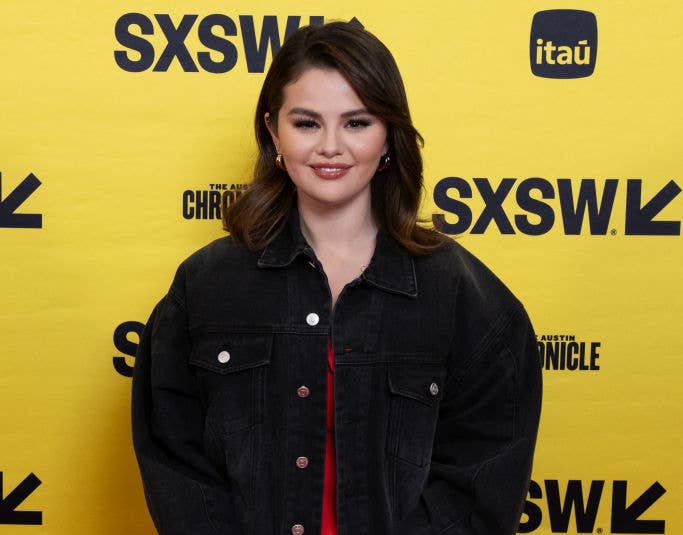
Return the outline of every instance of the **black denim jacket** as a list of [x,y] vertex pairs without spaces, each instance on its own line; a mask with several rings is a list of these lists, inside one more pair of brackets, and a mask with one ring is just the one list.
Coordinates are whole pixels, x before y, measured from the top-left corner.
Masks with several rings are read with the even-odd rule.
[[[523,306],[483,264],[454,241],[426,256],[407,256],[380,230],[372,262],[362,274],[344,288],[333,311],[326,277],[316,256],[301,235],[297,214],[274,242],[261,252],[251,252],[224,237],[205,246],[180,264],[169,291],[154,308],[141,339],[135,363],[132,398],[133,436],[149,511],[161,535],[264,535],[300,533],[320,535],[326,438],[326,403],[327,343],[331,337],[335,356],[334,388],[337,477],[338,535],[511,534],[516,531],[529,481],[541,405],[541,369],[533,330]],[[302,456],[309,460],[303,469],[295,461]]]

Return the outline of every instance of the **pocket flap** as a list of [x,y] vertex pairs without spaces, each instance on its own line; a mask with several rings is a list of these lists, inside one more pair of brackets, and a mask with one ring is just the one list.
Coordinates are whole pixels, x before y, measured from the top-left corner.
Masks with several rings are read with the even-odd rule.
[[408,366],[398,365],[389,366],[389,388],[392,393],[411,398],[431,406],[435,405],[442,399],[444,386],[446,375],[446,368],[439,366],[420,366],[412,365]]
[[265,365],[270,362],[273,334],[219,333],[207,333],[199,335],[194,343],[190,354],[189,363],[214,372],[226,374]]

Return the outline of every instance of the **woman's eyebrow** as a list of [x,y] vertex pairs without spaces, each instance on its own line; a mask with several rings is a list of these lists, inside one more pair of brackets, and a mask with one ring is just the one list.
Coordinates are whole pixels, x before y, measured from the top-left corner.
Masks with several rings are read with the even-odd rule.
[[[320,114],[312,110],[304,108],[299,107],[295,107],[290,110],[287,114],[288,116],[293,115],[305,115],[317,119],[321,118]],[[361,114],[365,114],[370,113],[364,108],[358,108],[360,109],[352,110],[348,111],[341,114],[341,117],[345,118]]]

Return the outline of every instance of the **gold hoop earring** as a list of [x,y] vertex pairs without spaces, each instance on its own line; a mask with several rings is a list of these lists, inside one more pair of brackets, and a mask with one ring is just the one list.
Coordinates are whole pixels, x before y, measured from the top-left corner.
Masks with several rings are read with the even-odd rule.
[[286,167],[285,167],[283,155],[280,153],[278,153],[275,160],[275,166],[280,169],[284,171],[286,171]]
[[379,167],[378,165],[377,171],[383,171],[389,168],[390,164],[390,158],[388,154],[386,154],[381,157]]

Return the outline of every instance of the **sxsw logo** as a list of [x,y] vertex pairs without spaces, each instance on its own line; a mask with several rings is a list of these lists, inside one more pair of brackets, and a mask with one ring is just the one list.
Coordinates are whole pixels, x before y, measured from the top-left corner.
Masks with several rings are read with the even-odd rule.
[[[656,503],[667,491],[657,480],[644,490],[640,485],[629,488],[629,480],[592,480],[589,485],[578,479],[563,481],[555,479],[545,479],[542,487],[539,482],[531,480],[521,520],[517,533],[532,533],[541,528],[545,534],[548,523],[552,533],[637,534],[666,534],[666,521],[658,516]],[[609,524],[600,525],[598,512],[602,509],[609,511]]]
[[[282,43],[303,25],[320,26],[324,24],[324,16],[316,15],[305,18],[299,15],[278,16],[272,15],[263,16],[260,20],[253,15],[230,16],[220,13],[214,13],[201,17],[197,14],[172,15],[167,13],[156,13],[152,16],[134,12],[124,14],[117,19],[114,26],[115,39],[123,48],[114,51],[115,63],[124,71],[135,73],[151,70],[155,72],[167,72],[175,61],[183,72],[196,72],[203,71],[216,74],[228,73],[233,70],[240,60],[244,62],[248,73],[264,73],[268,52],[273,56],[279,51]],[[349,22],[362,27],[362,23],[354,16]]]
[[594,72],[597,53],[597,23],[595,15],[588,11],[565,9],[539,11],[535,14],[532,22],[530,42],[530,61],[532,73],[540,77],[562,79],[588,77]]
[[[498,180],[479,176],[470,181],[456,176],[442,178],[434,185],[433,196],[436,207],[443,211],[431,214],[435,226],[446,234],[482,234],[495,226],[501,234],[522,234],[539,236],[547,233],[557,225],[565,235],[579,235],[586,231],[592,235],[617,235],[617,226],[623,225],[623,234],[629,236],[681,236],[681,218],[665,219],[660,213],[666,209],[668,213],[681,213],[670,206],[682,190],[672,179],[657,191],[649,188],[647,194],[643,190],[644,180],[639,178],[597,180],[593,178],[570,179],[562,177],[552,181],[542,177],[517,178],[507,177]],[[619,204],[615,202],[618,195],[622,198]],[[483,210],[478,208],[483,202]],[[618,214],[615,205],[619,206]]]

